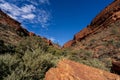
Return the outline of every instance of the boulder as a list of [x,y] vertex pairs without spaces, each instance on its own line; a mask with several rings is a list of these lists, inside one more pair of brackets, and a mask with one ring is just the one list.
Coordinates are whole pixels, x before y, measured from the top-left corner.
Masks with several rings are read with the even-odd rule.
[[113,73],[116,73],[120,75],[120,61],[113,61],[112,64],[112,68],[111,69]]
[[63,60],[59,62],[56,68],[52,68],[47,72],[45,76],[45,80],[120,80],[120,76],[119,76],[115,74],[114,74],[101,70],[91,67],[72,61],[68,60]]

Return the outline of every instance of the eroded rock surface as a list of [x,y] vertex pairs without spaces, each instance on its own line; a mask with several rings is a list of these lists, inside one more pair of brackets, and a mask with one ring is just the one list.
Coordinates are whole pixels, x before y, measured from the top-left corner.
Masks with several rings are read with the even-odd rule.
[[59,62],[57,66],[57,68],[52,68],[46,73],[45,80],[120,80],[120,77],[117,75],[101,70],[94,68],[81,64],[79,64],[79,63],[68,60],[63,60]]

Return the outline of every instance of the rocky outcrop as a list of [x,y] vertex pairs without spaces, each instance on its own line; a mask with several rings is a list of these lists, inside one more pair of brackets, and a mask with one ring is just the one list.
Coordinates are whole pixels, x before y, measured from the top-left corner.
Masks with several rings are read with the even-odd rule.
[[68,60],[63,60],[59,62],[57,68],[52,68],[47,72],[45,76],[45,80],[119,80],[120,78],[119,76],[108,72],[104,71],[94,68],[81,64]]
[[112,68],[111,69],[113,73],[116,73],[120,75],[120,61],[113,61],[112,64]]
[[66,47],[64,48],[74,45],[76,42],[73,40],[68,41],[67,43],[65,43],[63,47]]
[[8,25],[17,29],[20,27],[21,23],[20,23],[17,21],[13,19],[1,10],[0,11],[0,22],[1,24]]
[[53,46],[54,45],[51,40],[46,39],[48,38],[43,37],[42,38],[49,46]]
[[[102,11],[92,20],[91,24],[87,26],[87,27],[76,34],[75,35],[73,39],[72,42],[81,41],[82,40],[90,35],[92,35],[102,31],[107,28],[108,28],[108,24],[109,25],[120,19],[120,7],[119,3],[120,5],[120,0],[116,0],[112,3]],[[69,43],[72,41],[69,41],[62,47],[64,48],[72,46],[74,43],[72,44]]]

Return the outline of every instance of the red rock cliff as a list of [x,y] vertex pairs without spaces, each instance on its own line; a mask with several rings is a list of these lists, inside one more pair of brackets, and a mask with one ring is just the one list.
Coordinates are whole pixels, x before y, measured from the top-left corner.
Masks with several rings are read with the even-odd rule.
[[10,27],[14,28],[15,31],[21,32],[25,35],[23,36],[34,36],[36,34],[32,33],[31,35],[31,31],[29,34],[29,31],[28,31],[21,26],[21,23],[20,23],[9,16],[1,10],[0,11],[0,24],[6,25]]
[[6,25],[8,25],[14,27],[20,27],[21,23],[20,23],[17,21],[13,19],[2,11],[1,9],[0,11],[0,23]]
[[70,43],[68,40],[67,44],[66,42],[63,47],[65,47],[63,48],[69,47],[71,46],[75,43],[73,42],[80,41],[86,37],[92,34],[94,34],[103,30],[106,29],[109,24],[113,23],[118,20],[120,19],[120,7],[119,3],[120,5],[120,0],[116,0],[108,6],[97,15],[92,21],[90,25],[89,25],[84,29],[76,34],[75,35],[73,40],[71,41],[74,43]]

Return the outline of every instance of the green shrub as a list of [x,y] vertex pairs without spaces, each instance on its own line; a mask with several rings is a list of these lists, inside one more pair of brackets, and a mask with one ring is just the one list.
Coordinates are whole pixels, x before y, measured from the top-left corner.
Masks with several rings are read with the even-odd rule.
[[92,52],[87,50],[81,50],[83,49],[77,51],[73,51],[68,55],[70,55],[69,58],[74,60],[75,58],[75,61],[79,60],[79,58],[86,60],[92,57]]
[[14,46],[10,44],[5,44],[3,40],[0,40],[0,52],[1,54],[10,53],[14,53],[15,51],[15,46]]
[[4,48],[5,49],[4,41],[2,40],[0,40],[0,53],[4,53],[5,52]]
[[101,62],[105,64],[103,65],[108,69],[106,70],[110,71],[112,66],[112,62],[111,58],[104,58],[100,61],[103,61]]
[[24,55],[21,57],[19,59],[17,54],[19,53],[17,53],[13,55],[10,54],[0,55],[0,80],[6,79],[7,80],[43,80],[46,72],[47,70],[48,72],[49,68],[56,66],[57,61],[60,59],[60,58],[49,53],[45,53],[44,51],[40,50],[35,50],[34,53],[30,51],[26,51]]
[[17,57],[9,54],[3,54],[5,55],[0,55],[0,80],[1,80],[9,74],[11,74],[11,71],[14,71],[17,66],[18,66],[19,62],[20,61],[16,58]]
[[85,64],[89,66],[90,66],[104,70],[109,71],[109,70],[102,61],[101,61],[97,59],[91,59],[87,60],[81,60],[81,63]]
[[47,52],[48,52],[54,55],[55,56],[59,56],[57,57],[61,56],[64,56],[64,58],[67,54],[68,53],[64,50],[56,48],[52,46],[50,46],[49,48],[48,46]]
[[68,53],[67,57],[69,57],[67,58],[77,62],[82,63],[86,65],[90,66],[104,70],[109,71],[108,65],[107,67],[104,63],[105,62],[103,62],[98,59],[91,57],[93,56],[92,52],[87,50],[81,50],[83,49],[76,51],[71,51],[73,52],[69,51],[72,53]]
[[47,44],[43,39],[39,37],[34,36],[32,37],[26,37],[22,39],[24,40],[20,40],[22,41],[18,43],[16,50],[16,52],[21,53],[23,53],[28,50],[32,52],[36,49],[43,49],[41,50],[46,51],[48,49],[48,45]]
[[7,66],[4,62],[0,61],[0,80],[3,80],[5,76],[6,77],[9,73],[10,75],[9,66]]

